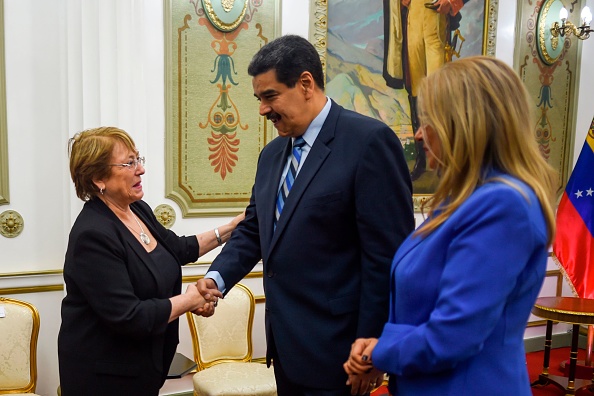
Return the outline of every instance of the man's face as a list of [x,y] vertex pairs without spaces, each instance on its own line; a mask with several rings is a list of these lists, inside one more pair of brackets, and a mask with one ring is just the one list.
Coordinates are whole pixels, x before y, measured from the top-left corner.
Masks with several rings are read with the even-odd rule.
[[277,81],[275,69],[255,76],[252,80],[254,95],[260,102],[259,113],[272,121],[280,136],[287,137],[297,137],[302,135],[306,130],[312,120],[309,116],[306,105],[306,92],[301,80],[301,78],[293,88],[286,87],[286,85]]

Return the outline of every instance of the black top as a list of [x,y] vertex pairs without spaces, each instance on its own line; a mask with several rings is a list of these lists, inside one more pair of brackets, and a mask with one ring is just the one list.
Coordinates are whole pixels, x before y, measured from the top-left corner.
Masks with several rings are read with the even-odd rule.
[[171,311],[170,297],[181,293],[181,266],[198,258],[199,247],[196,236],[179,237],[173,232],[164,228],[156,219],[150,207],[142,201],[134,202],[130,208],[145,224],[157,241],[159,249],[150,254],[130,231],[100,199],[93,199],[85,204],[70,233],[63,274],[66,287],[66,295],[62,302],[62,322],[58,338],[58,352],[62,396],[125,395],[156,396],[165,379],[179,340],[177,319],[168,324]]

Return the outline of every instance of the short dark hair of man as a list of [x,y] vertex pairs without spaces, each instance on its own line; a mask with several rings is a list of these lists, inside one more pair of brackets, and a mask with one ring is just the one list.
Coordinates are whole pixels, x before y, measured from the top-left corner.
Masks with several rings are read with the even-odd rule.
[[285,35],[274,40],[263,46],[254,56],[248,67],[248,74],[253,77],[275,69],[277,81],[285,85],[290,88],[294,87],[302,73],[306,71],[311,73],[317,86],[324,91],[324,76],[322,64],[319,55],[314,47],[309,41],[302,37],[295,35]]

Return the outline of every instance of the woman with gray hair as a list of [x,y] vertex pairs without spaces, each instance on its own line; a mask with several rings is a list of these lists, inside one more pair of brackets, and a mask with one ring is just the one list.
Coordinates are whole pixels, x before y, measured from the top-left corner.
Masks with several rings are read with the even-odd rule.
[[244,215],[239,215],[228,224],[195,236],[178,236],[158,223],[150,207],[142,200],[144,194],[141,179],[145,172],[144,161],[131,137],[123,130],[111,126],[82,131],[69,140],[70,170],[77,196],[86,203],[71,229],[64,265],[64,279],[67,293],[62,303],[62,321],[58,339],[61,392],[63,396],[116,395],[156,396],[165,380],[178,343],[178,318],[188,311],[208,316],[214,312],[217,296],[202,297],[194,284],[188,286],[185,294],[180,294],[182,281],[181,267],[228,240],[232,231]]

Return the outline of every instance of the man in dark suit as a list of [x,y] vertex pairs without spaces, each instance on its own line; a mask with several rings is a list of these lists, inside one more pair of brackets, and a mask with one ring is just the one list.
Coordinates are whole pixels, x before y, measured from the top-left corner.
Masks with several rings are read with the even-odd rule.
[[[228,243],[212,264],[206,276],[198,282],[198,288],[205,297],[212,298],[220,291],[225,293],[246,275],[262,259],[264,267],[264,286],[266,298],[267,363],[273,362],[279,395],[349,395],[351,391],[342,365],[349,355],[351,343],[358,337],[378,336],[387,320],[390,264],[396,249],[414,227],[411,181],[400,143],[391,129],[381,122],[344,109],[325,96],[323,68],[317,50],[305,39],[298,36],[283,36],[262,47],[249,64],[248,72],[253,78],[254,95],[260,102],[260,114],[272,121],[279,135],[262,150],[245,220],[239,224]],[[370,376],[351,385],[357,392],[366,393],[381,379]],[[293,142],[305,139],[305,144],[296,156]]]

